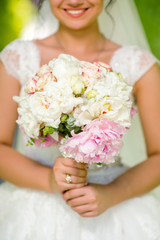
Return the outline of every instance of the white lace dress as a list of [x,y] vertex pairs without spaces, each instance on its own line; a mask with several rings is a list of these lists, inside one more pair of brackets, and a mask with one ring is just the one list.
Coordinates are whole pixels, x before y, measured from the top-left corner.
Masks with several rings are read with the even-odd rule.
[[[79,240],[95,240],[99,239],[104,240],[160,240],[160,203],[150,194],[128,200],[109,209],[99,216],[92,218],[85,218],[81,217],[70,208],[63,200],[60,194],[49,194],[44,192],[20,188],[9,183],[5,182],[0,185],[0,240]],[[28,78],[38,70],[40,66],[40,55],[37,46],[31,41],[16,40],[10,44],[1,52],[0,57],[5,66],[8,73],[18,79],[23,87]],[[114,70],[122,73],[126,81],[132,86],[157,60],[150,54],[142,50],[135,46],[123,46],[117,50],[111,60],[110,64]],[[57,147],[51,147],[46,149],[42,149],[34,147],[26,147],[26,139],[23,135],[23,149],[24,153],[35,161],[39,162],[52,167],[56,158],[60,154]],[[93,168],[89,169],[89,181],[97,183],[106,184],[112,181],[118,176],[128,169],[123,165],[118,165],[111,168],[104,167],[100,168]]]

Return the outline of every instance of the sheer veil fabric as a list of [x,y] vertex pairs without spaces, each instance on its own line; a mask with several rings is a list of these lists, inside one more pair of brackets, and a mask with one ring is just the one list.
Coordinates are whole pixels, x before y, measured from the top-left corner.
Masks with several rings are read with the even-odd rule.
[[[144,49],[149,50],[149,46],[143,29],[142,24],[135,5],[134,0],[114,0],[112,5],[107,8],[108,12],[112,15],[113,21],[109,16],[104,9],[99,18],[99,24],[101,32],[108,38],[122,45],[137,45]],[[124,138],[124,144],[123,148],[121,152],[122,162],[125,164],[132,166],[146,159],[146,154],[145,143],[140,121],[138,114],[133,118],[132,126],[128,133]],[[49,4],[49,0],[45,0],[42,5],[41,9],[38,15],[36,15],[32,21],[22,32],[22,38],[26,40],[39,39],[44,38],[56,32],[58,28],[58,22],[51,12]],[[160,198],[160,189],[153,192],[155,193]],[[108,0],[104,0],[104,6],[106,5]],[[19,142],[16,147],[20,148]]]

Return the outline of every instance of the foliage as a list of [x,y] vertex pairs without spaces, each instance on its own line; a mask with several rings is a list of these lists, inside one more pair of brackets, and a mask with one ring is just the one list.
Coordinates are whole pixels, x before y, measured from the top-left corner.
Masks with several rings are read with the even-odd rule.
[[159,0],[151,0],[153,1],[147,0],[135,0],[136,5],[142,21],[148,40],[149,43],[152,51],[157,58],[160,59],[160,4]]
[[6,44],[19,37],[19,35],[22,29],[27,23],[31,17],[34,11],[34,9],[32,5],[31,4],[30,0],[3,0],[5,1],[1,1],[0,14],[0,50],[2,50]]

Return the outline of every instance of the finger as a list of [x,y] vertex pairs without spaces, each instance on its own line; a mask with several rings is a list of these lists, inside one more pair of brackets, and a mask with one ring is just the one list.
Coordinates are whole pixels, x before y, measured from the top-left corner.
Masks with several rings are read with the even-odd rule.
[[70,199],[67,201],[65,202],[72,207],[77,207],[78,206],[87,204],[88,202],[86,198],[87,197],[82,196],[81,197]]
[[86,169],[88,167],[87,164],[83,163],[79,163],[77,162],[72,158],[63,158],[63,164],[66,166],[73,167],[81,169]]
[[72,209],[76,212],[80,214],[82,214],[92,211],[94,211],[94,208],[91,204],[87,203],[89,204],[79,205],[81,206],[72,207]]
[[63,166],[62,168],[62,172],[65,174],[67,174],[80,177],[85,177],[86,179],[87,174],[87,170],[86,169],[82,169],[70,167]]
[[[88,178],[84,178],[75,176],[70,176],[71,178],[71,183],[75,184],[84,183],[82,184],[86,183],[87,179]],[[66,182],[66,178],[64,181]],[[69,184],[70,184],[70,183],[69,182]]]
[[89,217],[95,217],[99,215],[100,214],[96,211],[91,211],[87,212],[80,214],[80,216],[88,218]]
[[69,184],[66,180],[66,175],[62,174],[58,174],[60,175],[55,175],[58,177],[55,177],[55,180],[57,185],[61,191],[73,189],[75,188],[75,189],[84,187],[85,184],[86,186],[86,180],[88,179],[84,178],[80,178],[75,176],[71,176],[71,181]]
[[[83,186],[79,188],[78,187],[76,188],[71,190],[64,193],[63,194],[63,198],[65,201],[69,201],[68,200],[83,196],[85,195],[83,191],[84,186]],[[79,184],[76,184],[77,187]]]
[[68,193],[68,189],[69,191],[77,188],[81,188],[85,185],[82,183],[78,184],[74,184],[68,183],[70,184],[66,183],[62,183],[64,184],[61,184],[61,188],[63,193],[63,196],[67,191]]

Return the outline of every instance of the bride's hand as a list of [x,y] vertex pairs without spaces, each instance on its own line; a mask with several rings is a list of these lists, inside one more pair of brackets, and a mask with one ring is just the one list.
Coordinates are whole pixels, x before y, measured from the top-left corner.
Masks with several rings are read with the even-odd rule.
[[114,205],[113,202],[113,197],[108,186],[104,185],[93,184],[89,184],[89,185],[82,187],[83,188],[73,189],[68,191],[63,194],[63,198],[66,202],[67,204],[71,206],[73,210],[83,217],[93,217],[97,216],[101,214],[107,209]]
[[[77,163],[75,160],[70,158],[58,157],[55,162],[51,176],[50,180],[52,188],[54,192],[63,192],[66,190],[83,187],[86,182],[87,178],[87,172],[86,167],[87,169],[87,165],[83,163]],[[67,174],[68,176],[69,174],[71,181],[70,183],[67,183],[66,178]]]

